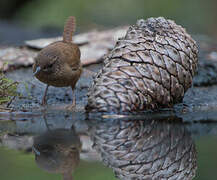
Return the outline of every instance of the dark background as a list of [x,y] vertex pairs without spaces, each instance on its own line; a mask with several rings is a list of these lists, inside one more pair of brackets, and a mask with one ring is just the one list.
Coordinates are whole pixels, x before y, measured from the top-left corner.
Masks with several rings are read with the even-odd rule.
[[201,34],[216,38],[217,38],[217,0],[181,0],[183,1],[165,0],[161,1],[157,0],[148,1],[144,0],[63,0],[0,0],[0,44],[17,44],[22,43],[23,40],[28,39],[32,39],[40,37],[51,37],[61,34],[64,22],[68,16],[73,15],[77,17],[77,32],[84,32],[93,29],[105,29],[127,24],[134,24],[138,18],[144,18],[162,16],[172,19],[183,26],[192,34]]

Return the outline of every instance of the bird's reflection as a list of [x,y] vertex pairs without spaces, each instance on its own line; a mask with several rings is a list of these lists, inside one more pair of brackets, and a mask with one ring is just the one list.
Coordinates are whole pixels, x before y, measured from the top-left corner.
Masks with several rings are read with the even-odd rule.
[[35,161],[38,166],[43,169],[49,172],[54,173],[60,173],[63,175],[63,179],[66,180],[73,180],[72,173],[79,163],[79,155],[81,148],[81,143],[79,138],[74,129],[72,128],[71,130],[63,129],[50,130],[34,138],[34,143],[32,148],[35,155]]
[[[94,144],[95,149],[101,154],[101,157],[105,165],[112,168],[117,178],[124,180],[144,180],[142,179],[151,180],[173,180],[184,179],[188,180],[194,178],[196,171],[196,152],[195,145],[189,133],[183,124],[179,123],[172,123],[156,120],[120,120],[105,121],[99,120],[89,120],[89,132]],[[173,117],[172,122],[177,121],[177,117]]]

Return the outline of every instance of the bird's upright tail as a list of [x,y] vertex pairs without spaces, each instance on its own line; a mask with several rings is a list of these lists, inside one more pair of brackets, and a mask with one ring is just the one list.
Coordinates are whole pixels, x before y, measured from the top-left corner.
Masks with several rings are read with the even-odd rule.
[[70,43],[72,40],[72,36],[75,31],[76,27],[76,20],[74,16],[70,16],[65,23],[63,35],[63,42]]

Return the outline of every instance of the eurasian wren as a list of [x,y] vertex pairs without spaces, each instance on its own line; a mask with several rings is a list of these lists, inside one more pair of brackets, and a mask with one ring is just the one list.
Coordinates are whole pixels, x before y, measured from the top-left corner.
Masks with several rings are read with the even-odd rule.
[[[75,17],[71,16],[66,22],[64,28],[63,36],[63,40],[52,43],[44,48],[40,51],[35,59],[35,63],[33,65],[33,72],[34,76],[42,82],[47,84],[47,86],[43,96],[42,105],[46,105],[46,97],[47,91],[49,86],[64,87],[71,86],[73,92],[73,91],[77,82],[79,79],[82,72],[82,66],[80,60],[80,51],[77,45],[72,42],[72,36],[76,28]],[[73,98],[72,107],[76,106],[76,99],[73,93]]]

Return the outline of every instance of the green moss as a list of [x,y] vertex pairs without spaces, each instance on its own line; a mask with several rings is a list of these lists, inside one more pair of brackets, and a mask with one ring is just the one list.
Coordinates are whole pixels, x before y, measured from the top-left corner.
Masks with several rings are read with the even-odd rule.
[[12,100],[12,98],[15,98],[13,97],[20,95],[17,92],[17,88],[18,82],[16,82],[12,80],[7,78],[3,72],[1,68],[0,70],[0,104],[6,103]]

